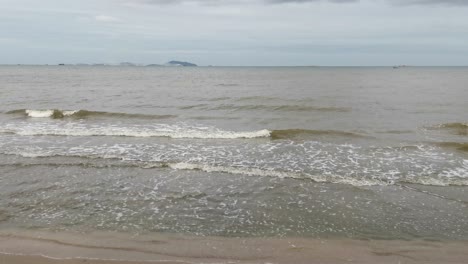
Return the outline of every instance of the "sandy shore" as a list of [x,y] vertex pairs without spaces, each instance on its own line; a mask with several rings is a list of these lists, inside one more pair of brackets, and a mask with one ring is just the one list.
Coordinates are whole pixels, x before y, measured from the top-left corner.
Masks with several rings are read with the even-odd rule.
[[7,264],[54,264],[58,263],[73,264],[79,263],[100,264],[120,263],[125,264],[150,263],[299,263],[319,263],[324,264],[347,263],[362,263],[366,264],[383,263],[401,264],[408,263],[457,263],[464,264],[468,263],[468,242],[457,241],[445,242],[413,241],[398,241],[334,239],[321,240],[317,239],[291,238],[250,238],[188,237],[172,235],[158,234],[131,236],[125,234],[111,233],[102,233],[84,234],[12,231],[6,232],[2,231],[0,235],[0,264]]
[[[5,264],[9,263],[16,264],[84,264],[82,263],[91,264],[147,264],[152,262],[136,261],[123,261],[101,260],[77,259],[53,259],[41,256],[19,256],[0,254],[0,263]],[[164,264],[178,264],[182,262],[173,262],[159,261],[153,263]]]

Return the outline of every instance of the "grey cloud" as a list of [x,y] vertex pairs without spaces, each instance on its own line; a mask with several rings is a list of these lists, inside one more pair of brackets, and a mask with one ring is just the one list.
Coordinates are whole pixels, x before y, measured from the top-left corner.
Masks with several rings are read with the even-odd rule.
[[[132,3],[163,5],[178,4],[187,2],[188,3],[196,3],[204,5],[212,5],[235,4],[249,4],[253,3],[274,4],[282,4],[295,3],[299,4],[303,3],[326,2],[340,4],[353,3],[357,3],[362,0],[126,0],[127,2]],[[468,0],[385,0],[388,4],[395,5],[403,6],[418,5],[449,5],[464,6],[468,6]],[[376,0],[368,0],[371,1],[378,1]]]
[[173,4],[177,4],[185,2],[189,2],[210,5],[233,4],[243,4],[254,3],[275,4],[298,3],[324,2],[339,3],[347,3],[358,2],[361,0],[249,0],[251,1],[243,0],[129,0],[127,1],[132,3],[155,4],[159,4],[164,5]]
[[246,3],[246,1],[238,0],[239,1],[233,0],[128,0],[127,2],[135,3],[150,4],[162,4],[160,5],[178,4],[188,2],[211,5],[214,4],[223,4],[242,3]]
[[328,2],[337,3],[346,3],[359,2],[359,0],[268,0],[265,2],[272,3],[300,3],[317,2],[324,1]]
[[460,6],[463,5],[467,5],[468,7],[468,0],[388,0],[386,1],[393,3],[391,4],[406,5],[456,5]]
[[[443,5],[468,5],[468,0],[386,0],[387,2],[391,4],[404,5],[438,5],[436,4]],[[326,1],[334,3],[349,3],[358,2],[361,0],[264,0],[268,3],[302,3],[315,2]],[[377,0],[373,0],[371,1],[375,1]]]

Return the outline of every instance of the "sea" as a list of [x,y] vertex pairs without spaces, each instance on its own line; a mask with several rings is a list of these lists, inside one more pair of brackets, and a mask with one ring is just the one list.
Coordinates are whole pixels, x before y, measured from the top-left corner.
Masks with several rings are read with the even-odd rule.
[[468,239],[468,67],[268,67],[134,67],[112,66],[0,66],[0,230],[38,230],[54,232],[115,232],[134,235],[154,233],[175,234],[199,237],[256,238],[344,238],[349,239],[459,241]]

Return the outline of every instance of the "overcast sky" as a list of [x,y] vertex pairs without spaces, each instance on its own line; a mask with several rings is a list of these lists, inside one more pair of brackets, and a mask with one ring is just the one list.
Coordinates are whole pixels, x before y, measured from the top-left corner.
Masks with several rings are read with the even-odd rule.
[[417,65],[468,65],[468,0],[146,0],[0,0],[0,64],[112,63],[127,61],[138,63],[164,63],[173,59],[194,62],[200,65],[394,65],[400,64]]

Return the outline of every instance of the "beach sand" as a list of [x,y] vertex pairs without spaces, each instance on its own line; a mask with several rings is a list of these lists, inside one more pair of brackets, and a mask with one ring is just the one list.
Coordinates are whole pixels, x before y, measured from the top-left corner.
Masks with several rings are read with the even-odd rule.
[[133,236],[119,233],[99,233],[87,234],[20,231],[2,232],[0,236],[0,264],[23,264],[27,263],[44,264],[54,264],[58,263],[73,264],[77,263],[100,264],[119,263],[126,264],[149,263],[281,263],[321,263],[325,264],[346,263],[401,263],[468,263],[468,241],[421,241],[379,240],[323,239],[289,238],[232,238],[210,237],[191,237],[176,235],[157,234]]

